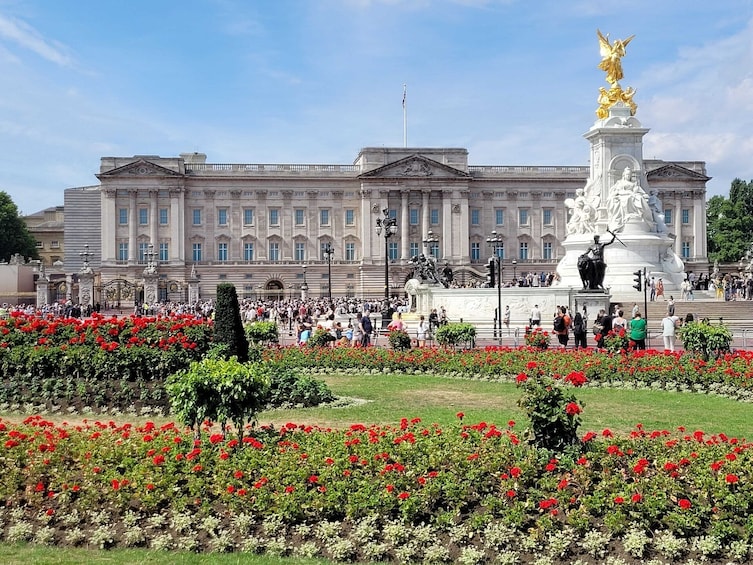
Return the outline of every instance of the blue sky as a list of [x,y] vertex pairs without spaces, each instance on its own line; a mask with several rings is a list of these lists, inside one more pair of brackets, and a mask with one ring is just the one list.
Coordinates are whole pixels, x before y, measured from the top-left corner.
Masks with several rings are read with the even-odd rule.
[[210,163],[351,163],[362,146],[403,146],[403,84],[407,84],[408,146],[466,147],[473,165],[587,165],[588,144],[582,136],[594,123],[598,88],[607,84],[600,69],[596,28],[614,39],[637,35],[627,48],[622,85],[636,87],[637,117],[650,131],[644,139],[645,158],[707,161],[709,194],[727,195],[732,178],[753,179],[753,0],[633,0],[625,3],[590,0],[128,0],[0,0],[0,189],[8,192],[24,214],[63,203],[64,188],[96,184],[100,157],[144,154],[171,156],[193,151],[206,152]]

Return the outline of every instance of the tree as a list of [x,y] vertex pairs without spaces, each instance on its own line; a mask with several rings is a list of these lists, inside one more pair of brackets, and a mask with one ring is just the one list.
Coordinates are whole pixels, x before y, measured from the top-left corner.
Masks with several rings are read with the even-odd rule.
[[0,191],[0,225],[2,228],[0,231],[0,261],[8,262],[14,254],[18,254],[26,258],[34,259],[38,259],[38,254],[35,239],[30,233],[25,223],[19,214],[18,208],[9,195],[5,191]]
[[248,360],[249,348],[240,314],[240,309],[235,286],[229,283],[222,283],[217,286],[217,295],[215,311],[214,342],[218,344],[225,344],[228,348],[227,356],[236,356],[239,362],[244,363]]
[[747,183],[739,179],[735,179],[731,184],[730,195],[729,199],[719,196],[712,197],[707,204],[707,241],[709,260],[729,263],[739,261],[746,253],[753,242],[752,236],[753,230],[753,181]]

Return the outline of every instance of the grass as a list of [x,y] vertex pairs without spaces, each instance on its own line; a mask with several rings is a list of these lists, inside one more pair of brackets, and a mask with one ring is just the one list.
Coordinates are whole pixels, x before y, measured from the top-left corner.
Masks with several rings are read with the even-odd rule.
[[[483,421],[505,426],[510,419],[524,426],[526,421],[517,404],[521,392],[514,384],[454,379],[426,376],[384,375],[330,375],[322,378],[336,395],[361,399],[367,402],[341,408],[316,408],[301,410],[278,410],[260,413],[259,424],[293,422],[340,428],[356,423],[396,424],[403,417],[409,418],[420,417],[424,422],[444,425],[457,420],[456,413],[465,413],[464,421],[472,423]],[[730,436],[753,438],[753,411],[749,405],[718,396],[678,392],[597,388],[584,388],[576,391],[576,397],[585,404],[581,430],[600,432],[607,427],[616,433],[627,433],[640,423],[647,429],[673,429],[684,425],[689,431],[702,430],[708,433],[725,433]]]

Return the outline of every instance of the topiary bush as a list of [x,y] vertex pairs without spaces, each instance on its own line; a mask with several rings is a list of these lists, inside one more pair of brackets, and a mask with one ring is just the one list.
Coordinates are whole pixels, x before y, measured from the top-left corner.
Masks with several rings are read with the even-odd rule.
[[240,309],[235,286],[229,283],[222,283],[217,286],[217,296],[215,310],[215,316],[214,339],[215,343],[228,345],[228,356],[236,356],[239,362],[243,363],[248,360],[248,344],[240,314]]

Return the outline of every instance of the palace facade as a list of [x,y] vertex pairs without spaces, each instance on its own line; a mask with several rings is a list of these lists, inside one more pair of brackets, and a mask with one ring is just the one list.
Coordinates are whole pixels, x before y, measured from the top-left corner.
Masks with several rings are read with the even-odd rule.
[[[102,157],[97,185],[65,190],[65,270],[72,285],[85,259],[97,274],[95,301],[138,299],[144,268],[153,262],[159,274],[160,300],[188,300],[189,284],[198,285],[200,298],[214,297],[217,283],[232,282],[241,297],[327,296],[384,297],[386,283],[392,295],[400,294],[412,271],[411,258],[423,253],[452,268],[457,285],[479,284],[485,280],[485,263],[494,251],[486,241],[496,234],[506,281],[529,273],[552,272],[565,252],[562,243],[566,236],[567,210],[563,202],[584,186],[589,174],[589,166],[469,166],[467,150],[460,148],[362,148],[352,165],[260,164],[211,164],[201,152],[169,156]],[[656,189],[664,207],[666,228],[674,235],[675,252],[686,262],[686,270],[707,270],[705,201],[707,177],[704,162],[643,161],[650,189]],[[396,222],[396,231],[387,238],[375,228],[386,216]]]

